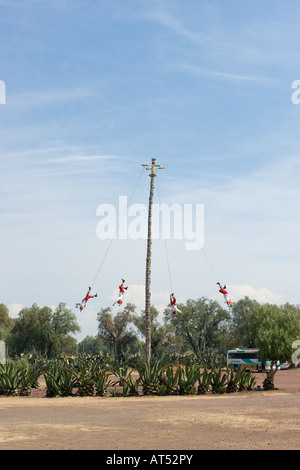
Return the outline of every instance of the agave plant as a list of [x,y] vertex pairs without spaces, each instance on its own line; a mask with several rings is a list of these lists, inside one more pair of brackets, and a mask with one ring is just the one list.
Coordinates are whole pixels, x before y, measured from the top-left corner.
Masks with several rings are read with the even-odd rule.
[[77,394],[80,396],[93,396],[94,392],[94,382],[95,384],[94,378],[91,372],[89,367],[88,367],[84,364],[80,364],[79,367],[79,371],[76,371],[75,374],[76,386],[77,384],[78,388]]
[[222,370],[223,369],[219,368],[214,370],[213,371],[211,378],[212,393],[221,394],[226,392],[226,387],[227,373],[222,373]]
[[94,377],[94,382],[96,389],[96,395],[98,396],[102,396],[106,395],[108,387],[113,384],[112,380],[108,379],[109,375],[107,371],[99,369],[97,373]]
[[75,380],[73,372],[71,368],[67,368],[57,367],[56,369],[54,368],[50,373],[50,370],[43,372],[45,378],[46,386],[46,396],[50,397],[59,396],[67,396],[72,395],[72,392],[75,385]]
[[161,365],[159,359],[152,364],[145,361],[138,366],[137,365],[137,369],[139,374],[139,381],[143,388],[143,395],[152,395],[157,393],[157,387],[160,383],[160,379],[162,374],[163,368]]
[[[176,395],[178,392],[178,381],[180,372],[180,368],[175,368],[171,366],[170,366],[166,368],[165,372],[161,377],[161,385],[160,394],[171,395]],[[164,388],[165,386],[165,394],[164,391],[163,386]]]
[[228,371],[227,383],[226,385],[227,389],[227,393],[233,393],[237,391],[239,387],[239,384],[240,378],[243,373],[243,369],[241,368],[239,368],[236,372],[234,369],[232,365],[231,366],[229,373]]
[[195,386],[196,383],[199,379],[200,374],[199,367],[195,364],[191,364],[193,365],[186,365],[183,367],[179,369],[178,386],[178,393],[181,395],[194,394],[196,393]]
[[34,365],[28,365],[28,367],[21,369],[19,387],[19,395],[22,396],[26,396],[30,395],[32,388],[37,388],[39,384],[38,379],[39,381],[40,374],[41,372],[39,367],[35,367]]
[[115,383],[121,386],[126,385],[126,380],[129,374],[129,368],[126,366],[120,366],[112,369],[112,372],[118,380]]
[[241,381],[240,379],[239,387],[239,391],[243,391],[244,390],[246,391],[253,390],[254,387],[256,383],[256,378],[250,373],[252,372],[245,372],[245,374]]
[[128,392],[128,396],[138,396],[139,394],[139,390],[138,388],[140,384],[140,378],[136,379],[138,380],[133,380],[131,376],[131,374],[130,373],[126,380],[126,382],[128,389],[127,394]]
[[204,368],[203,372],[202,372],[199,374],[198,383],[197,393],[199,394],[203,394],[207,393],[210,386],[211,381],[212,371],[208,371],[207,368]]
[[16,395],[17,391],[21,378],[21,371],[17,364],[15,364],[12,362],[8,362],[0,366],[0,395]]

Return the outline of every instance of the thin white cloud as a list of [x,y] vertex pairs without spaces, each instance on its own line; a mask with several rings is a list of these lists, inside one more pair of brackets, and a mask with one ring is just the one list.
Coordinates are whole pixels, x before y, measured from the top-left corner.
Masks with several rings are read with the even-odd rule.
[[173,31],[177,34],[199,45],[204,45],[208,43],[213,37],[205,34],[190,30],[184,26],[180,20],[176,18],[168,12],[160,10],[154,11],[149,11],[144,14],[149,19],[157,22],[161,24],[169,29]]
[[36,91],[9,95],[8,103],[11,108],[22,107],[29,107],[47,105],[58,102],[80,99],[85,98],[92,96],[93,92],[87,89],[76,89],[72,90],[68,89],[51,89],[53,90]]
[[265,304],[263,303],[283,304],[288,301],[288,296],[284,293],[276,293],[272,292],[266,288],[262,287],[263,288],[255,288],[250,285],[246,284],[244,285],[231,285],[227,286],[231,296],[232,300],[236,302],[246,296],[253,300],[255,300],[260,303]]
[[[192,20],[188,14],[179,19],[168,11],[159,8],[153,11],[144,13],[145,17],[163,26],[176,34],[179,38],[183,38],[190,42],[190,46],[195,46],[193,53],[188,49],[182,49],[180,42],[172,45],[175,50],[178,46],[178,56],[184,56],[186,60],[173,65],[169,54],[165,63],[176,70],[195,75],[212,77],[222,79],[270,84],[276,81],[274,77],[262,77],[262,71],[266,64],[278,65],[278,56],[272,53],[280,49],[283,60],[286,53],[285,48],[282,48],[282,34],[277,32],[280,25],[267,22],[253,25],[251,21],[238,30],[229,30],[216,19],[218,15],[214,18],[209,18],[205,22],[205,13],[198,12],[201,21],[197,31],[188,27],[183,23]],[[259,66],[260,73],[253,75],[254,66]],[[196,62],[209,64],[209,67],[197,66]],[[192,57],[192,62],[189,62]]]
[[184,72],[190,74],[197,75],[199,76],[204,75],[216,78],[232,80],[238,81],[257,82],[269,84],[276,80],[273,78],[264,77],[252,75],[248,75],[232,73],[222,71],[207,69],[191,64],[183,63],[178,63],[171,66],[178,71]]

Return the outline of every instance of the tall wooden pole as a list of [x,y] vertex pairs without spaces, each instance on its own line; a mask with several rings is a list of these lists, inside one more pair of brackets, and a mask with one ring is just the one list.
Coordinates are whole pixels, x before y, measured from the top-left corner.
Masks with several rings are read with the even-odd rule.
[[[147,248],[146,269],[145,292],[145,314],[146,330],[145,353],[145,361],[149,363],[151,359],[151,315],[150,311],[151,307],[151,267],[152,245],[152,211],[154,188],[154,180],[156,176],[155,172],[155,168],[163,169],[164,167],[155,164],[155,158],[152,158],[150,178],[151,178],[150,187],[149,201],[148,214],[148,229]],[[147,165],[142,165],[145,167]]]

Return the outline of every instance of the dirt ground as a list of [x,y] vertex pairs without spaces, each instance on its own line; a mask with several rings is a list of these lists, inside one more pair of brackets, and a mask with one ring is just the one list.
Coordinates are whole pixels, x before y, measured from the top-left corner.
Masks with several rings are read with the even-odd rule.
[[[276,390],[267,392],[256,389],[251,392],[220,395],[160,397],[83,397],[45,398],[45,389],[43,383],[31,397],[0,397],[0,450],[176,450],[300,450],[300,368],[278,371],[275,377]],[[257,385],[262,385],[263,374],[255,373]]]

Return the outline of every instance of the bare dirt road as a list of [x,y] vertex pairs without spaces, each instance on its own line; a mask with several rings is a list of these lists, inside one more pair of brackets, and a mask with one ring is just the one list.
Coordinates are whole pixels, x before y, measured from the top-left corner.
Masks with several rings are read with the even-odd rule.
[[[277,372],[275,380],[276,390],[268,392],[258,391],[221,395],[158,397],[117,398],[113,397],[83,397],[45,398],[43,389],[31,397],[0,397],[0,450],[152,450],[300,450],[300,368]],[[256,374],[257,384],[261,384],[262,374]]]

